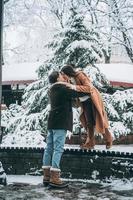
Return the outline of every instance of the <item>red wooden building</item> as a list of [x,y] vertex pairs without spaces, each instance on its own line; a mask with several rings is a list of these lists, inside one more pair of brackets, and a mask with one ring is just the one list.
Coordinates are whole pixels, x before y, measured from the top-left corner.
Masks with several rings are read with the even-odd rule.
[[39,61],[35,63],[24,63],[8,65],[4,65],[2,69],[2,103],[6,104],[8,106],[12,103],[16,103],[21,104],[21,101],[24,90],[27,85],[37,80],[38,79],[36,70],[37,70],[40,65]]
[[[11,104],[12,103],[16,103],[21,104],[22,95],[24,91],[24,88],[29,84],[37,80],[38,79],[36,71],[41,64],[42,63],[37,62],[35,63],[24,63],[8,65],[4,65],[2,71],[3,71],[2,80],[2,90],[3,88],[2,95],[2,102],[6,104],[7,106]],[[121,86],[129,88],[133,87],[133,65],[129,64],[113,63],[111,64],[98,64],[95,66],[99,67],[100,71],[105,74],[107,78],[110,82],[112,86]]]

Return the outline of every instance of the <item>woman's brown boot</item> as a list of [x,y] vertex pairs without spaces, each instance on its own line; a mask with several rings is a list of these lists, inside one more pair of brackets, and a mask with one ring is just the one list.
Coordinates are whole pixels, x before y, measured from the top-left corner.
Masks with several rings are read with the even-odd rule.
[[87,129],[89,130],[86,132],[88,132],[86,142],[80,147],[83,149],[89,149],[87,150],[92,149],[94,149],[95,143],[94,129],[93,127]]
[[110,149],[112,147],[113,143],[113,138],[111,134],[108,129],[105,129],[105,133],[104,137],[106,142],[106,149]]
[[91,150],[89,149],[94,149],[95,144],[93,140],[89,140],[91,141],[88,143],[86,143],[80,146],[82,149],[86,149]]

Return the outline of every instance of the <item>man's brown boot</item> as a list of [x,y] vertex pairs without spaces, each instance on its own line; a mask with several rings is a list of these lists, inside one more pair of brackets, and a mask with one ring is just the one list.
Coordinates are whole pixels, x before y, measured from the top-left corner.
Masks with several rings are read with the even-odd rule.
[[50,181],[50,166],[44,166],[42,167],[43,169],[43,184],[44,186],[48,186]]
[[50,173],[50,181],[49,185],[53,187],[59,188],[63,188],[68,186],[68,183],[63,182],[60,178],[60,169],[55,168],[51,168]]

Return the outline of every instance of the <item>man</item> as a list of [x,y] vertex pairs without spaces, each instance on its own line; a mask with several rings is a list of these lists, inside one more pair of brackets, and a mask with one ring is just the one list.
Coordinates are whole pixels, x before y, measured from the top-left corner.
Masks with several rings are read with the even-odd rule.
[[[43,158],[43,166],[44,176],[43,180],[44,186],[48,185],[48,184],[55,187],[65,187],[68,185],[60,180],[60,162],[62,154],[64,150],[64,147],[67,130],[72,131],[73,122],[72,111],[72,98],[75,98],[80,97],[85,95],[85,93],[76,91],[67,87],[64,83],[60,83],[66,81],[63,77],[59,72],[55,71],[51,73],[49,77],[49,82],[54,85],[52,85],[49,92],[49,96],[51,107],[51,108],[48,119],[48,129],[47,142],[47,146],[46,146]],[[74,87],[76,86],[71,86]]]

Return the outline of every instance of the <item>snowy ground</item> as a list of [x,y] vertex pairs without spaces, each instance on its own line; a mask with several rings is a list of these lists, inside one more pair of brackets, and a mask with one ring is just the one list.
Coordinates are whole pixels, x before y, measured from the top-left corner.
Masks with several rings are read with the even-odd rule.
[[66,180],[69,181],[69,187],[64,189],[52,189],[44,188],[42,184],[42,177],[40,176],[31,176],[27,175],[23,176],[18,175],[20,176],[9,175],[8,178],[8,184],[6,187],[2,186],[0,186],[0,200],[73,200],[126,200],[132,200],[133,198],[133,179],[127,180],[128,179],[118,180],[107,180],[104,182],[100,182],[100,180],[90,181],[92,180]]
[[[126,145],[113,145],[111,149],[107,150],[106,149],[105,145],[95,145],[95,150],[100,150],[103,151],[101,150],[112,151],[127,152],[133,153],[133,144],[128,145],[130,144]],[[79,145],[72,145],[66,144],[65,146],[65,150],[66,148],[75,149],[79,149],[80,148]]]
[[[6,186],[0,186],[0,200],[133,200],[133,176],[129,179],[114,179],[113,177],[104,181],[101,181],[97,179],[95,180],[89,180],[73,179],[69,180],[67,179],[64,181],[69,181],[69,187],[64,189],[57,190],[53,189],[44,188],[42,184],[42,176],[16,175],[8,175],[7,178],[8,185]],[[129,145],[114,145],[109,151],[132,152],[133,152],[133,144]],[[104,145],[96,145],[94,150],[106,150]],[[65,148],[79,149],[79,145],[65,145]]]

